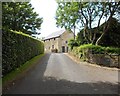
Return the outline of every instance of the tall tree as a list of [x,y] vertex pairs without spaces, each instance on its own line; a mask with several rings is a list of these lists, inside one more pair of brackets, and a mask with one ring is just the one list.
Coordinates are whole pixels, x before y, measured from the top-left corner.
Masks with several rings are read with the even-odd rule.
[[[68,26],[68,27],[73,25],[74,24],[79,26],[80,23],[83,26],[84,30],[83,35],[87,41],[88,43],[97,44],[100,42],[106,32],[108,32],[107,29],[109,29],[109,25],[111,20],[109,19],[112,18],[119,10],[119,4],[120,2],[70,2],[72,3],[66,2],[68,3],[58,3],[58,8],[56,16],[57,16],[57,25],[63,27],[64,25],[64,27]],[[106,21],[108,21],[108,22],[104,24],[104,28],[102,32],[102,33],[99,38],[95,36],[97,35],[96,34],[101,32],[100,28],[101,20],[106,17]],[[93,32],[92,30],[93,28],[93,24],[95,23],[97,27],[96,29],[97,30]],[[67,21],[65,18],[68,18]],[[76,17],[77,15],[77,19]],[[66,22],[64,21],[66,20]],[[65,23],[67,22],[67,24]],[[71,26],[70,28],[72,28]],[[74,7],[71,7],[72,6]]]
[[113,20],[114,22],[113,18],[114,16],[120,14],[120,1],[118,2],[107,2],[105,7],[106,9],[104,13],[104,15],[107,19],[108,18],[106,22],[105,23],[103,30],[103,32],[96,42],[97,45],[101,42],[104,37],[110,30],[109,30],[111,27]]
[[[118,22],[116,18],[113,18],[112,17],[111,22],[109,26],[110,26],[106,33],[104,35],[99,43],[99,45],[106,46],[119,47],[120,47],[120,39],[119,41],[120,33],[120,22]],[[104,29],[104,26],[101,26],[102,29]],[[104,22],[104,24],[105,24],[105,23]]]
[[32,5],[30,3],[26,2],[3,2],[2,5],[2,23],[3,27],[18,31],[21,31],[27,34],[33,34],[37,33],[36,31],[38,28],[39,30],[43,21],[43,19],[37,16],[39,16],[35,11],[34,13],[34,8],[32,8]]
[[73,3],[69,2],[67,3],[58,3],[58,8],[56,12],[56,20],[57,22],[56,23],[58,27],[64,27],[64,28],[69,30],[73,29],[74,35],[74,40],[75,38],[75,30],[78,17],[77,12],[74,10],[76,10],[78,6],[74,6]]

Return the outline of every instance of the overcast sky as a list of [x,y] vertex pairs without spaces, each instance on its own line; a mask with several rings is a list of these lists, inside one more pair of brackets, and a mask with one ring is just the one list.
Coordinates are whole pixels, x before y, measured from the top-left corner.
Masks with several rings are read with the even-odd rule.
[[40,17],[43,17],[43,22],[41,28],[42,29],[37,31],[41,33],[40,36],[41,37],[45,37],[52,33],[53,32],[61,30],[61,28],[57,28],[56,25],[55,15],[57,8],[57,4],[55,0],[31,0],[31,3],[33,7],[34,7],[36,12],[38,13]]
[[[61,28],[57,28],[56,25],[55,15],[57,8],[57,2],[54,0],[31,0],[31,2],[30,2],[35,9],[33,10],[35,11],[40,15],[38,16],[43,17],[43,22],[41,28],[42,29],[37,31],[41,33],[40,35],[37,36],[41,38],[41,37],[45,37],[52,33],[56,31],[63,30]],[[97,23],[96,22],[98,21],[96,21],[94,22],[92,27],[96,27]],[[102,19],[101,22],[101,24],[106,20]],[[77,28],[76,30],[76,34],[78,32]]]

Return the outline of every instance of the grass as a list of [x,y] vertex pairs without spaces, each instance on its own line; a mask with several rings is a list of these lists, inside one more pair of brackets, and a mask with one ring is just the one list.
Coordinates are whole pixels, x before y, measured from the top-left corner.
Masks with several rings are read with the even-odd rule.
[[17,78],[19,78],[19,76],[20,76],[26,72],[27,71],[31,69],[39,60],[43,55],[44,57],[44,54],[41,54],[37,56],[28,61],[18,68],[9,73],[5,76],[2,78],[2,82],[3,86],[5,86],[9,83],[13,81]]

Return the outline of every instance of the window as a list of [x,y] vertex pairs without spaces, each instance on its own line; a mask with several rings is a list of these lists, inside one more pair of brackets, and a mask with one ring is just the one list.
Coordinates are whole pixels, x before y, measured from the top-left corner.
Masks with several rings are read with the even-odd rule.
[[66,45],[68,42],[69,41],[65,41]]
[[52,45],[52,49],[54,49],[54,45]]

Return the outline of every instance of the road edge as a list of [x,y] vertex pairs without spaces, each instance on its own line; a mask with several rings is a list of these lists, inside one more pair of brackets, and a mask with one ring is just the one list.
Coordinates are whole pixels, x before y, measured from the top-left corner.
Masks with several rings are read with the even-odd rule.
[[[3,94],[5,90],[9,89],[9,86],[11,86],[15,84],[15,82],[21,79],[26,76],[26,75],[31,69],[32,71],[32,67],[33,69],[38,63],[41,59],[43,57],[44,57],[45,54],[41,54],[39,55],[34,57],[22,65],[27,64],[29,63],[30,64],[26,67],[28,68],[22,69],[22,70],[22,71],[15,74],[17,75],[13,76],[15,78],[8,80],[4,81],[4,85],[2,82],[2,88],[3,92],[2,92]],[[16,68],[15,72],[17,70]],[[33,61],[32,63],[30,62]],[[2,80],[3,82],[3,77]],[[20,70],[21,70],[21,69],[18,69]],[[11,74],[10,72],[9,74]],[[22,67],[22,66],[21,65],[21,67]],[[5,79],[5,78],[4,77],[4,79]]]
[[76,57],[68,53],[63,53],[78,64],[80,64],[80,62],[84,63],[84,65],[93,67],[102,68],[106,70],[119,71],[120,71],[120,69],[113,67],[114,68],[103,66],[101,66],[97,64],[92,64],[85,61],[83,62],[84,61],[79,61],[81,60]]

